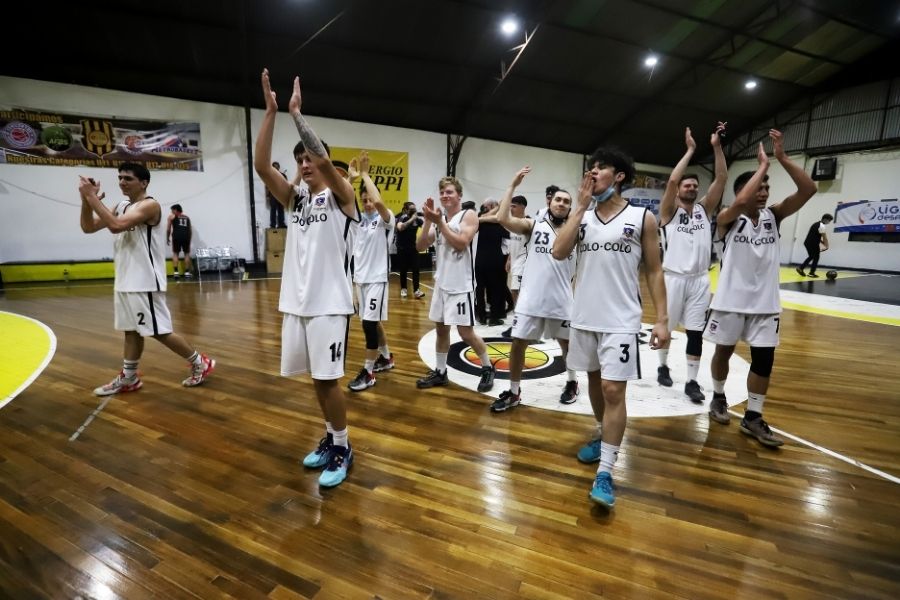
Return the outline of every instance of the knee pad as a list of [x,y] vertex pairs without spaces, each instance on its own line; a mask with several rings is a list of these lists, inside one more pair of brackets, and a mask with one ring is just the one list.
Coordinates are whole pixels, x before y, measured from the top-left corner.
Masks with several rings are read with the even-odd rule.
[[686,354],[692,356],[701,356],[702,352],[702,331],[688,330],[686,332],[687,337]]
[[769,377],[773,368],[775,347],[751,347],[751,362],[750,371],[759,376],[764,377]]
[[373,350],[378,348],[378,340],[377,321],[362,320],[362,325],[365,337],[366,345],[366,349]]

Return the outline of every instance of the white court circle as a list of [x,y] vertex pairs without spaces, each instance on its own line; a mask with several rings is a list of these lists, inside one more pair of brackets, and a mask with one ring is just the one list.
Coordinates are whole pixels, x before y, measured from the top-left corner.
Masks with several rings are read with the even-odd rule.
[[[656,380],[659,356],[645,343],[640,344],[641,379],[628,382],[626,397],[628,417],[667,417],[706,414],[713,394],[709,363],[716,345],[704,341],[698,380],[706,396],[705,404],[694,404],[683,393],[687,370],[685,358],[686,336],[682,331],[673,332],[667,361],[674,384],[671,388],[660,386]],[[524,374],[521,384],[522,405],[543,409],[587,415],[593,415],[587,392],[587,375],[581,371],[578,375],[580,393],[575,403],[566,406],[559,402],[559,396],[566,382],[566,372],[546,366],[535,369],[531,379]],[[451,328],[451,345],[448,357],[448,376],[451,382],[476,392],[479,379],[476,368],[464,355],[469,348],[458,335],[455,328]],[[735,353],[731,358],[730,370],[725,389],[729,406],[740,404],[746,400],[746,379],[749,372],[749,364]],[[510,340],[502,338],[500,334],[505,326],[487,326],[475,325],[475,331],[490,345],[494,344],[501,357]],[[435,345],[436,333],[433,328],[420,339],[418,349],[421,359],[431,368],[435,367]],[[555,339],[529,345],[537,356],[545,354],[551,361],[562,353]],[[484,395],[496,398],[509,387],[505,370],[499,369],[493,389]],[[651,325],[642,324],[641,341],[647,340]],[[550,372],[544,376],[541,370]]]

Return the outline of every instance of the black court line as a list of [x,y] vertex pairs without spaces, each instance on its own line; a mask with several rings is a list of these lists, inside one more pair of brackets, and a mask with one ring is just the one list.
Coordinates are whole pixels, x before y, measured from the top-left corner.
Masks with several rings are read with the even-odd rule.
[[843,279],[839,278],[833,281],[827,280],[825,276],[826,271],[820,269],[817,273],[821,278],[798,282],[781,284],[780,289],[844,298],[855,300],[900,306],[900,276],[893,275],[875,274],[865,275]]

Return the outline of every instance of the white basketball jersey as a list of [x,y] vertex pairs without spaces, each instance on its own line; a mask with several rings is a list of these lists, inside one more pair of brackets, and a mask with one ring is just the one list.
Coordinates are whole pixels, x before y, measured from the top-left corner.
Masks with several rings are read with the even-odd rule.
[[[435,240],[437,268],[435,275],[436,285],[442,290],[451,294],[466,293],[474,290],[474,251],[471,243],[462,251],[455,250],[440,234],[438,229]],[[466,209],[460,211],[447,222],[449,228],[458,234],[463,217],[467,211]]]
[[343,213],[331,190],[327,188],[312,196],[307,185],[303,183],[296,187],[288,223],[279,306],[279,311],[303,317],[352,314],[354,310],[352,298],[351,263],[357,219],[352,219]]
[[[166,270],[166,223],[160,216],[160,223],[154,226],[142,223],[114,236],[114,267],[115,273],[114,290],[120,292],[130,292],[167,291]],[[115,216],[123,215],[135,205],[129,200],[124,200],[117,205],[114,211]],[[155,199],[148,197],[141,202],[151,202],[158,205]]]
[[359,283],[383,283],[388,281],[390,254],[389,250],[391,237],[395,224],[395,219],[392,213],[389,221],[385,223],[377,211],[370,217],[364,213],[357,228],[357,234],[354,249],[354,282]]
[[755,226],[749,217],[742,215],[734,221],[724,238],[721,270],[715,295],[711,304],[712,309],[723,311],[752,314],[775,314],[781,312],[779,289],[780,251],[778,223],[771,209],[765,208],[759,211],[758,221]]
[[510,273],[514,275],[522,275],[526,260],[528,251],[528,246],[529,238],[527,234],[522,234],[510,232],[509,243]]
[[579,329],[609,333],[639,333],[641,326],[641,302],[638,276],[642,253],[642,229],[646,208],[628,205],[608,222],[604,223],[597,215],[596,211],[587,212],[582,221],[576,246],[578,251],[577,270],[571,326]]
[[564,320],[570,320],[573,300],[572,281],[575,274],[576,256],[577,251],[575,248],[566,260],[557,260],[553,258],[551,251],[558,234],[547,219],[535,223],[527,247],[527,258],[525,262],[522,282],[515,310],[517,314]]
[[712,236],[710,221],[703,205],[698,202],[694,204],[691,214],[678,205],[672,219],[661,228],[664,256],[662,265],[665,271],[688,275],[707,274],[711,257]]

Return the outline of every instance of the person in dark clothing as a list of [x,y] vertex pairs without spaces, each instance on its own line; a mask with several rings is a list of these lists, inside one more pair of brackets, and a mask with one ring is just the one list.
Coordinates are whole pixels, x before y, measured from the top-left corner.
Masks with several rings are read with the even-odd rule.
[[[508,239],[509,234],[497,221],[496,215],[499,205],[496,201],[488,200],[482,206],[482,213],[479,219],[479,230],[475,264],[476,288],[475,313],[480,322],[488,321],[489,325],[502,325],[506,312],[506,257],[503,251],[504,239]],[[487,296],[487,303],[491,306],[489,315],[484,299],[485,292]]]
[[[833,221],[832,215],[825,213],[820,220],[811,225],[804,241],[804,246],[807,250],[808,256],[799,268],[796,269],[801,276],[807,276],[814,278],[819,278],[815,272],[817,267],[821,251],[828,250],[828,242],[824,227]],[[805,271],[807,266],[811,266],[808,276]]]
[[405,202],[402,211],[396,218],[396,231],[395,238],[397,251],[396,256],[396,268],[400,276],[400,298],[407,298],[407,281],[408,271],[412,271],[413,294],[415,298],[422,298],[426,294],[419,289],[419,257],[416,247],[416,241],[419,228],[423,225],[423,218],[418,213],[414,202]]
[[[273,197],[269,189],[267,187],[265,191],[266,197],[266,203],[269,209],[270,224],[270,228],[286,228],[285,224],[284,207],[278,200]],[[286,172],[282,171],[278,162],[273,162],[272,165],[286,180],[287,178]]]
[[172,247],[173,276],[177,279],[180,275],[179,269],[180,255],[184,255],[184,265],[182,271],[187,279],[193,277],[190,255],[191,249],[192,226],[190,218],[184,213],[180,204],[174,204],[171,208],[171,213],[168,218],[167,229],[167,241]]

